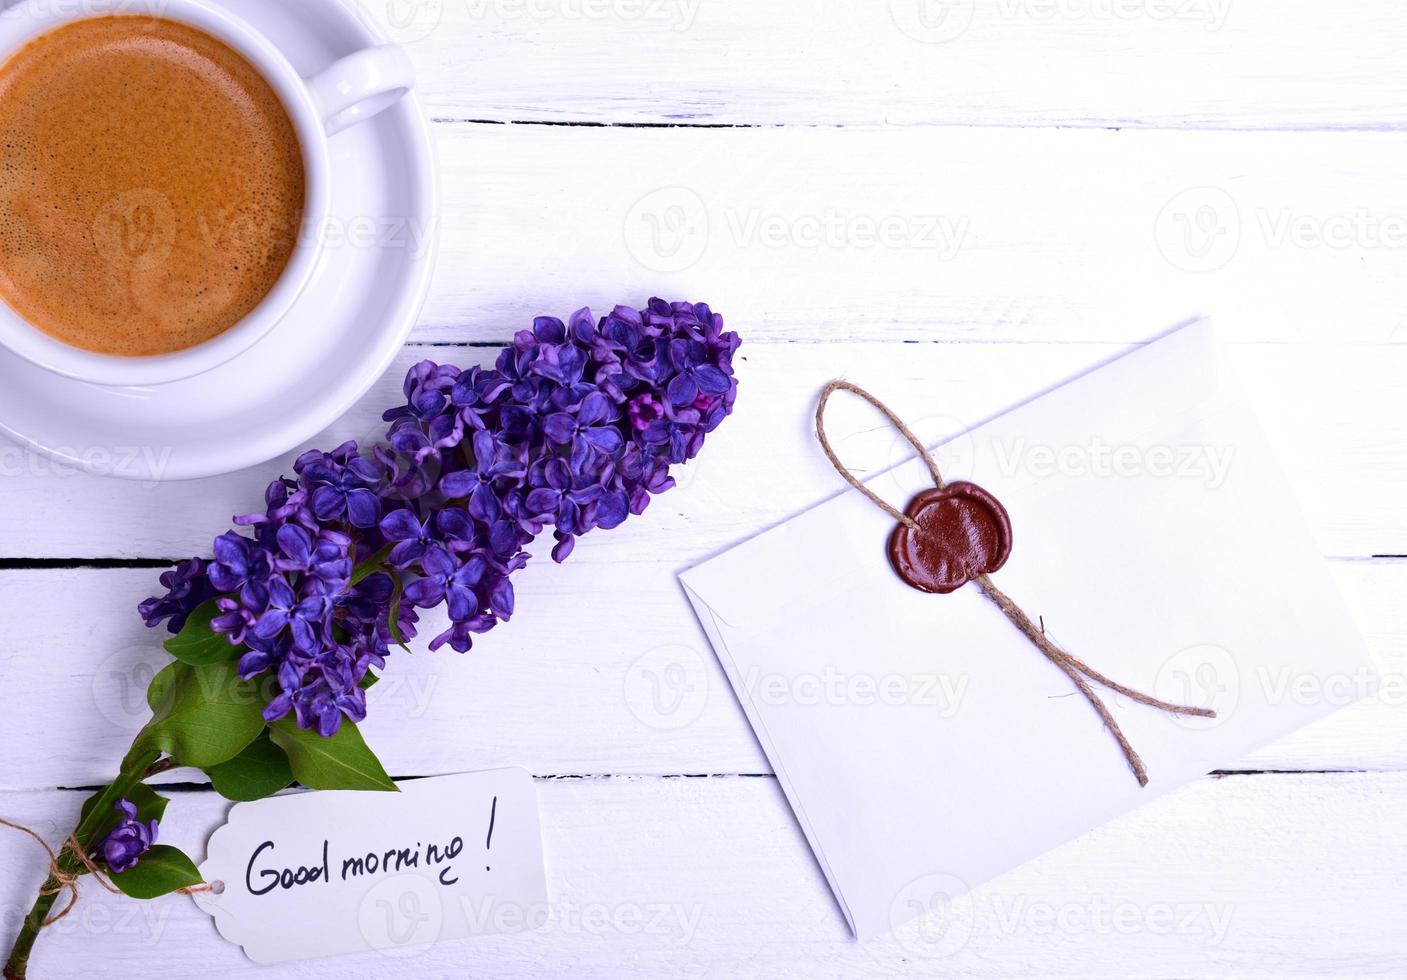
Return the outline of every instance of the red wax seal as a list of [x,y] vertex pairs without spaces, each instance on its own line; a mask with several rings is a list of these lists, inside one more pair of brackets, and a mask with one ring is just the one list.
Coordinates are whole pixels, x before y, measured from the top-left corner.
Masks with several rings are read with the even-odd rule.
[[891,536],[889,550],[892,564],[901,578],[916,589],[932,593],[946,594],[956,591],[976,576],[995,572],[1005,564],[1011,549],[1011,531],[1009,515],[1001,503],[986,490],[969,482],[954,482],[942,488],[925,491],[913,499],[905,513],[918,527],[901,524]]

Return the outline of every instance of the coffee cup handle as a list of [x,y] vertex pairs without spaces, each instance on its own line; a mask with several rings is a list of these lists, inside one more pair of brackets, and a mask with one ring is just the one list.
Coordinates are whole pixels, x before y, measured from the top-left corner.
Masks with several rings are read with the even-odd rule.
[[340,59],[317,75],[305,81],[322,116],[329,136],[373,117],[397,102],[414,87],[416,70],[401,46],[387,44],[365,49]]

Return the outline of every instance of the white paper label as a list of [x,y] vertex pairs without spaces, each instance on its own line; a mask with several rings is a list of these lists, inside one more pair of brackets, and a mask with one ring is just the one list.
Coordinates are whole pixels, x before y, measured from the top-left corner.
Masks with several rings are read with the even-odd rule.
[[404,956],[423,944],[536,928],[545,922],[548,905],[534,780],[525,770],[512,768],[403,782],[398,793],[327,791],[295,794],[234,806],[225,825],[213,833],[201,871],[206,881],[223,883],[223,891],[196,896],[197,905],[213,916],[219,932],[259,964],[373,950]]

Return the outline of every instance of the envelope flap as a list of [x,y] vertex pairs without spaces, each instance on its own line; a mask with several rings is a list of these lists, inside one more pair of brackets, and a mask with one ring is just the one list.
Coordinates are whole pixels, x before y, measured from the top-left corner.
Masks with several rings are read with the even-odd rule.
[[[1155,441],[1161,427],[1171,436],[1188,413],[1197,413],[1221,390],[1222,374],[1210,321],[1200,318],[1147,345],[1129,350],[1074,379],[1028,400],[979,425],[930,447],[964,439],[974,450],[969,461],[972,472],[945,474],[951,480],[977,480],[1001,498],[1003,485],[1022,476],[1008,473],[1002,454],[1031,440],[1026,434],[1051,432],[1050,419],[1060,419],[1055,428],[1096,431],[1100,420],[1116,414],[1121,431]],[[859,565],[863,571],[874,561],[887,568],[886,544],[895,522],[856,491],[850,489],[731,549],[725,555],[686,571],[679,577],[713,612],[723,628],[760,629],[780,617],[819,608],[842,598]],[[914,457],[864,481],[882,497],[900,506],[931,484],[924,462]],[[804,593],[738,585],[735,568],[764,568],[773,582],[806,581]],[[1153,346],[1161,368],[1149,371],[1146,361]]]
[[[800,614],[835,601],[844,594],[858,555],[868,560],[885,561],[884,546],[894,521],[859,494],[851,492],[814,508],[763,535],[759,535],[728,552],[729,560],[708,562],[682,573],[680,579],[710,608],[721,626],[737,629],[761,629],[781,617]],[[767,570],[767,579],[777,582],[805,581],[805,590],[740,587],[733,570],[739,567]]]

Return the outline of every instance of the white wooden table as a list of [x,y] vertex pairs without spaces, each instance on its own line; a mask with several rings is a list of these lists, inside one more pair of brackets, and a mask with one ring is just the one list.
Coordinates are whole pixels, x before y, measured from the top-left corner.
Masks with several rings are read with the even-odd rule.
[[[534,314],[661,296],[709,300],[746,339],[740,409],[675,491],[620,530],[587,537],[566,567],[537,563],[522,574],[518,618],[471,653],[404,656],[374,693],[367,736],[397,777],[522,763],[538,777],[556,922],[543,933],[445,945],[408,960],[345,958],[264,971],[267,976],[974,976],[1407,975],[1407,709],[1407,58],[1407,11],[1395,0],[574,0],[364,0],[418,62],[444,168],[443,249],[432,297],[401,363],[319,445],[369,433],[414,359],[483,362]],[[1197,311],[1215,315],[1333,571],[1385,672],[1384,692],[983,888],[971,900],[966,943],[940,959],[895,939],[854,944],[674,578],[675,571],[809,504],[795,485],[823,485],[824,459],[799,436],[819,385],[840,373],[875,385],[930,438],[987,415]],[[193,485],[145,485],[92,480],[8,447],[0,453],[1,814],[62,838],[87,787],[106,780],[142,716],[139,694],[161,654],[133,611],[168,560],[200,552],[288,461]],[[255,972],[184,897],[133,906],[88,887],[81,908],[40,940],[34,976],[204,976]],[[0,934],[7,944],[40,879],[34,844],[0,835]],[[227,806],[200,786],[179,786],[163,833],[198,854]],[[902,452],[890,433],[855,428],[844,441],[847,458],[873,469]]]

